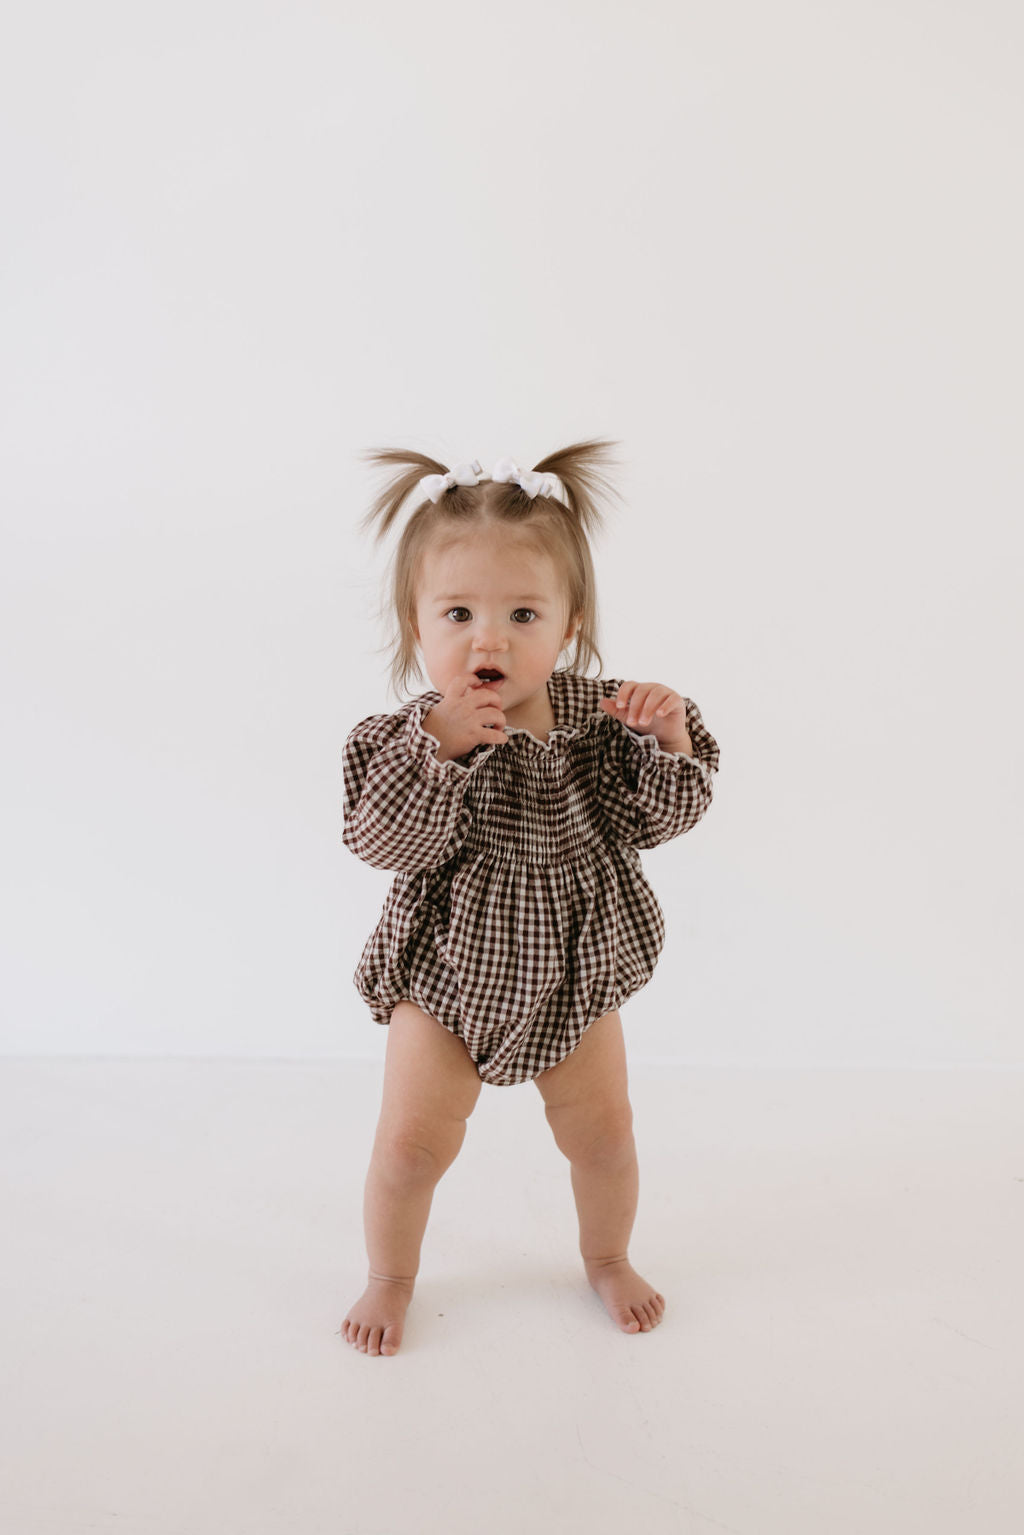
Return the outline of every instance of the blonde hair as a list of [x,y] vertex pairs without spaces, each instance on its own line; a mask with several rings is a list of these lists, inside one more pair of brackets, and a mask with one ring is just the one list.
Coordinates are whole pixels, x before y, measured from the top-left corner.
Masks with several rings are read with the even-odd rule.
[[[394,626],[391,648],[390,677],[395,694],[400,697],[411,675],[423,676],[417,657],[415,632],[416,596],[425,552],[441,552],[469,533],[498,524],[552,559],[561,580],[570,618],[579,619],[568,669],[583,675],[594,661],[603,670],[597,639],[596,587],[589,537],[603,526],[597,498],[603,493],[622,498],[601,470],[615,442],[593,438],[559,450],[532,467],[536,472],[556,474],[564,486],[568,504],[542,494],[531,499],[518,484],[486,480],[475,486],[456,485],[434,502],[423,498],[406,522],[392,559],[387,593],[379,615]],[[358,525],[365,532],[378,522],[375,538],[379,541],[394,523],[402,503],[426,473],[446,474],[449,467],[413,450],[382,448],[369,450],[361,456],[374,464],[399,467]]]

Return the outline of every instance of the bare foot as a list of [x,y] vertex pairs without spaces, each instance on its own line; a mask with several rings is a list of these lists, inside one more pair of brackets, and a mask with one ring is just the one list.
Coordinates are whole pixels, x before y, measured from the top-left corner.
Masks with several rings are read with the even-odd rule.
[[340,1328],[341,1337],[360,1351],[372,1355],[392,1355],[398,1349],[402,1336],[405,1314],[413,1293],[414,1279],[391,1279],[371,1276],[363,1294],[350,1309]]
[[635,1270],[625,1257],[602,1262],[593,1260],[584,1262],[588,1280],[600,1297],[613,1321],[625,1332],[650,1331],[661,1322],[666,1302]]

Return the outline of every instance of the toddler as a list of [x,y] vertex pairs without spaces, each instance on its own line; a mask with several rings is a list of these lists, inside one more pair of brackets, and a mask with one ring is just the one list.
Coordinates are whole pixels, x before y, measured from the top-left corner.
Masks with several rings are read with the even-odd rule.
[[[483,1083],[502,1086],[535,1081],[557,1144],[569,1162],[584,1270],[615,1324],[625,1332],[649,1332],[663,1319],[665,1298],[630,1265],[627,1249],[638,1203],[638,1170],[619,1006],[650,979],[665,939],[663,915],[637,853],[691,830],[709,807],[720,752],[695,703],[665,683],[586,677],[592,660],[601,670],[590,534],[600,520],[594,493],[608,487],[600,468],[612,443],[596,439],[566,447],[525,473],[505,458],[487,474],[476,461],[450,470],[418,453],[384,449],[367,456],[398,469],[362,523],[386,533],[409,494],[417,500],[394,555],[391,600],[397,636],[391,674],[397,695],[421,659],[433,689],[353,727],[344,747],[344,843],[371,866],[397,872],[353,978],[376,1023],[389,1025],[381,1109],[363,1199],[369,1283],[340,1326],[343,1339],[367,1355],[394,1354],[399,1347],[435,1186],[457,1155]],[[569,643],[575,647],[568,667],[556,665]]]

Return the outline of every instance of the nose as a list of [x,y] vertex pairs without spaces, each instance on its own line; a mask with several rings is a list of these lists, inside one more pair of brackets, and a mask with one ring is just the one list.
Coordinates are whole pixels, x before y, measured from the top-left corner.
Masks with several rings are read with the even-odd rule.
[[485,656],[496,655],[507,650],[507,641],[500,638],[494,626],[489,627],[481,626],[473,641],[473,651]]

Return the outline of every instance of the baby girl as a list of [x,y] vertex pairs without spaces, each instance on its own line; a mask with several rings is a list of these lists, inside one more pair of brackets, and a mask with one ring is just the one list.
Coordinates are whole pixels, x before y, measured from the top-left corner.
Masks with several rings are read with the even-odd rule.
[[376,1023],[388,1025],[382,1104],[364,1193],[368,1285],[340,1326],[343,1339],[365,1354],[394,1354],[400,1345],[434,1190],[459,1151],[482,1086],[536,1082],[557,1145],[569,1161],[585,1274],[616,1325],[627,1333],[650,1332],[663,1320],[666,1298],[629,1262],[628,1245],[638,1203],[638,1169],[619,1006],[649,981],[666,938],[663,915],[637,853],[691,830],[710,806],[720,752],[695,703],[665,682],[586,676],[593,661],[601,671],[591,536],[600,519],[595,497],[608,441],[594,440],[567,446],[526,473],[504,458],[487,474],[476,460],[450,470],[418,453],[383,449],[370,457],[396,471],[364,521],[386,533],[409,495],[416,499],[395,554],[390,600],[397,638],[392,673],[396,694],[421,664],[433,688],[354,726],[344,748],[344,842],[360,859],[396,875],[353,978]]

